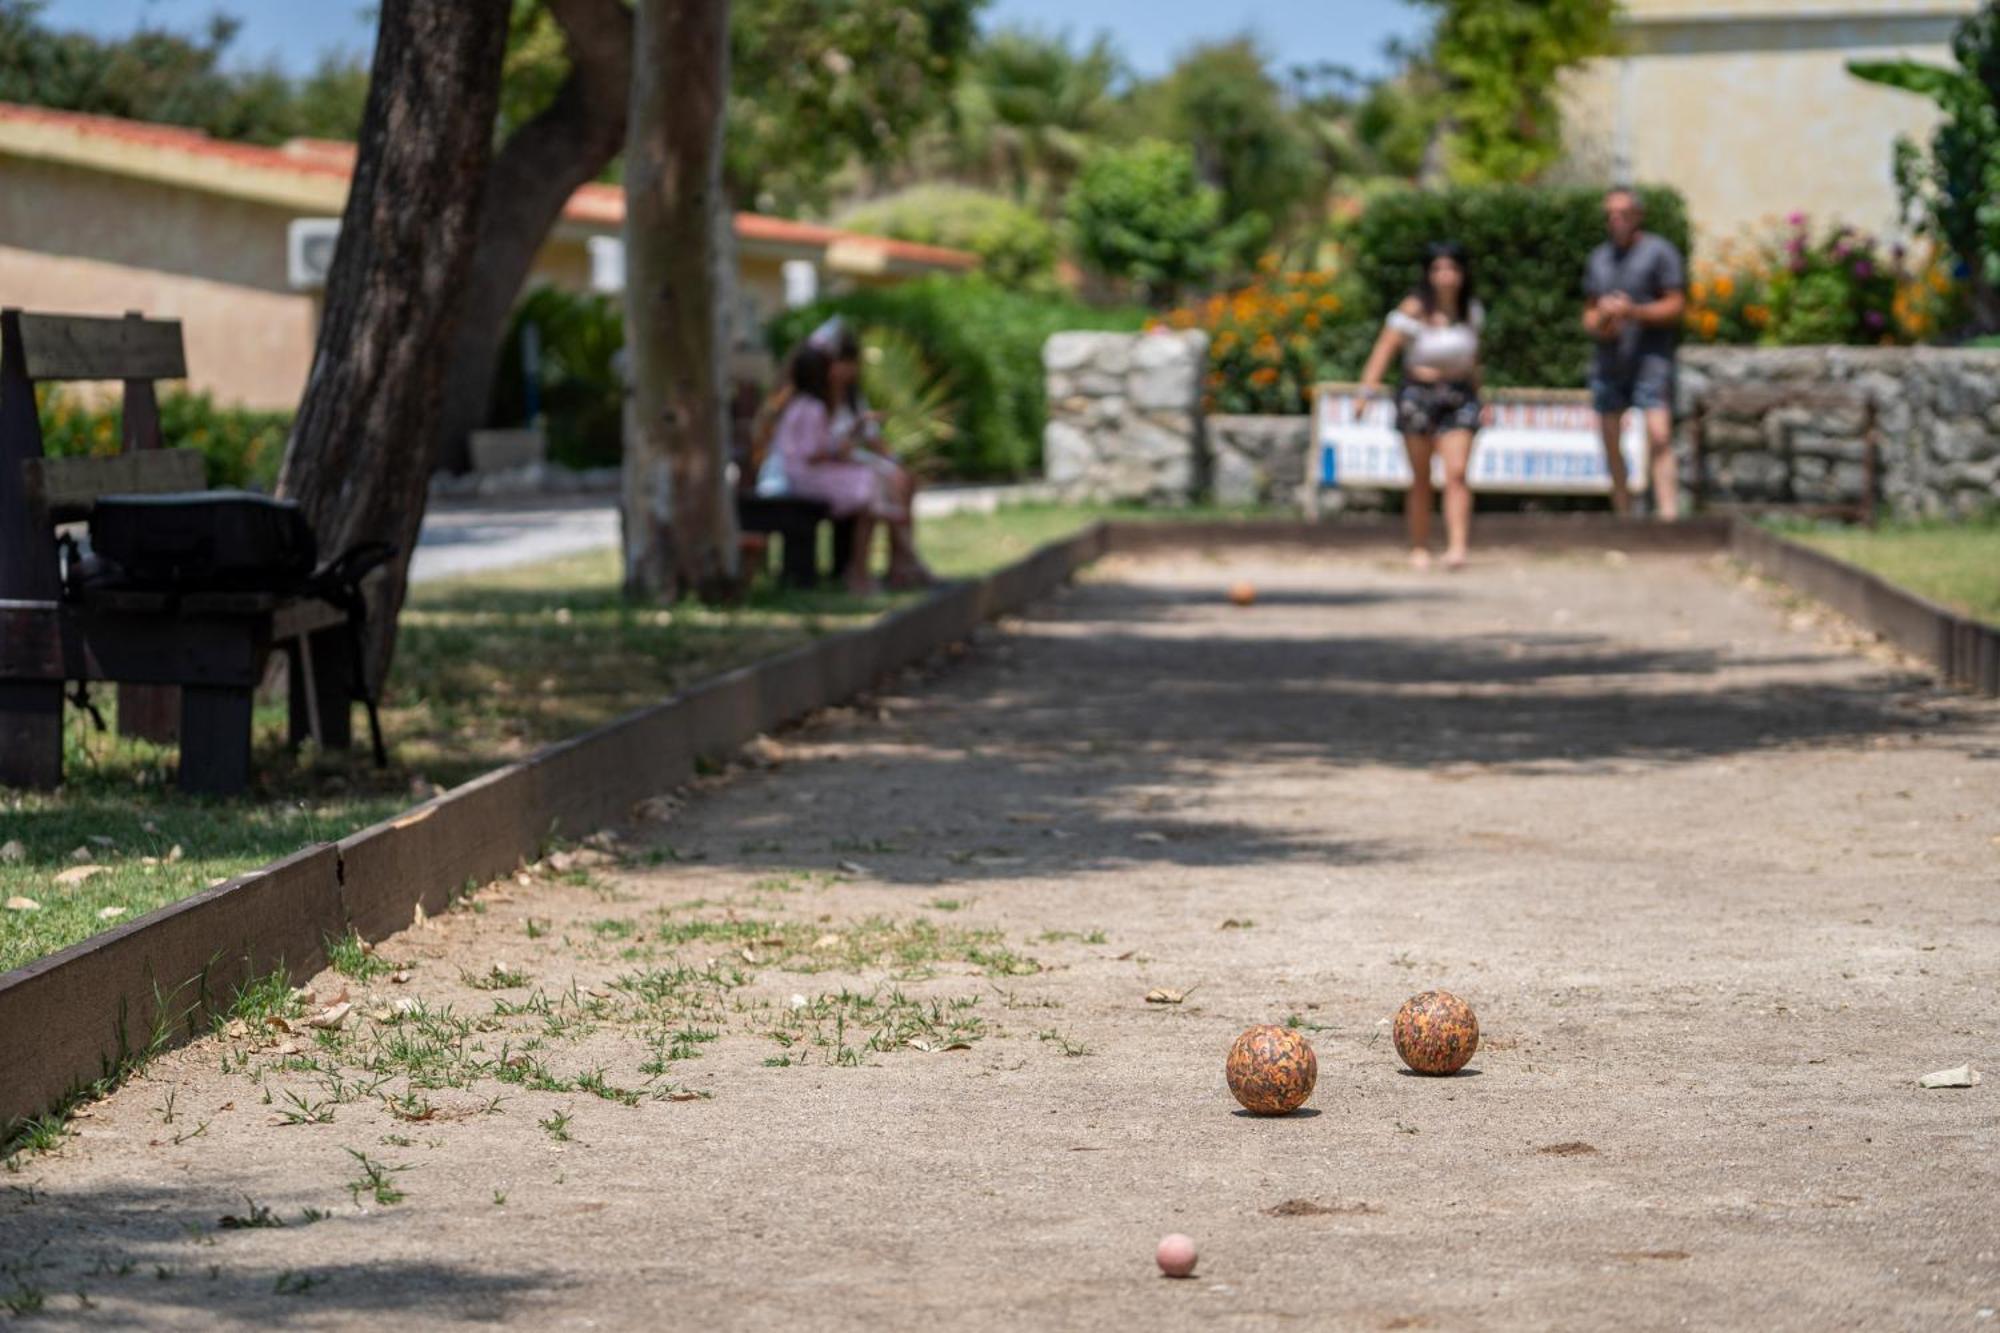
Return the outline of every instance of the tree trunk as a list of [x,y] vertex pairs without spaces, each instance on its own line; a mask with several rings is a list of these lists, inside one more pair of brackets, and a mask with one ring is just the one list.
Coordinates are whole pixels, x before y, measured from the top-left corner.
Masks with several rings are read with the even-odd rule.
[[326,553],[366,540],[388,541],[399,548],[372,612],[369,654],[372,680],[386,677],[412,549],[422,520],[439,418],[445,362],[473,249],[490,157],[507,25],[507,5],[456,0],[384,0],[354,175],[329,278],[314,361],[280,475],[279,494],[299,500]]
[[723,272],[727,218],[722,187],[723,133],[728,86],[729,0],[640,0],[635,28],[626,166],[627,341],[634,384],[633,421],[623,466],[625,579],[629,595],[668,599],[691,593],[710,600],[728,595],[734,587],[738,561],[736,524],[726,480],[728,422],[724,386],[727,349]]
[[538,252],[575,190],[599,176],[624,143],[631,71],[632,15],[622,0],[546,0],[564,35],[571,71],[549,107],[510,136],[495,155],[488,177],[487,198],[445,381],[439,466],[462,472],[470,466],[469,435],[486,424],[508,321]]

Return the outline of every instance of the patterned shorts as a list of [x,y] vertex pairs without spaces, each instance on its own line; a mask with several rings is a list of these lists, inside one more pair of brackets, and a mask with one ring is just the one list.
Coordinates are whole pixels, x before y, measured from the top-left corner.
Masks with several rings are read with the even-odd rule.
[[1462,430],[1475,432],[1480,428],[1482,407],[1476,388],[1468,383],[1422,383],[1413,381],[1404,383],[1397,395],[1397,430],[1406,435],[1432,436]]

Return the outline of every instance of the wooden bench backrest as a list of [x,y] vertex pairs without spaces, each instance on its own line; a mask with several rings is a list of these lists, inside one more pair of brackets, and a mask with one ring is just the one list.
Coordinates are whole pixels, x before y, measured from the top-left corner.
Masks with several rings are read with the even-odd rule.
[[[57,595],[57,560],[48,525],[74,515],[95,495],[119,491],[201,489],[200,459],[156,463],[140,459],[162,446],[154,381],[186,377],[181,324],[173,320],[147,320],[134,313],[121,318],[40,314],[0,309],[0,598],[49,598]],[[124,382],[123,453],[115,459],[46,460],[34,390],[38,382],[118,379]]]
[[92,380],[153,380],[185,378],[186,370],[180,321],[39,314],[19,312],[17,322],[26,379],[34,382]]
[[84,517],[97,497],[112,494],[162,494],[206,489],[205,463],[198,450],[176,447],[106,457],[29,459],[22,462],[30,510],[39,505],[55,523]]

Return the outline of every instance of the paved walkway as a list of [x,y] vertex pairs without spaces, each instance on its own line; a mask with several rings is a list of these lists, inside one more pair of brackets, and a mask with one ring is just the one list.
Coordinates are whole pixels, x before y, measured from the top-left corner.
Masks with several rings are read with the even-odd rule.
[[[601,495],[478,501],[434,501],[428,507],[411,570],[412,581],[419,582],[497,570],[617,546],[621,536],[616,497]],[[1044,486],[1031,484],[935,487],[918,493],[918,520],[968,513],[990,513],[1004,505],[1044,501],[1052,498]]]
[[[60,1153],[28,1160],[0,1201],[0,1274],[80,1324],[333,1327],[495,1321],[525,1328],[1188,1328],[1985,1327],[2000,1304],[2000,1085],[1922,1092],[1919,1074],[1963,1062],[2000,1070],[1993,980],[2000,975],[2000,709],[1944,695],[1695,559],[1492,560],[1457,578],[1292,554],[1101,566],[1081,587],[985,635],[966,659],[751,751],[753,766],[646,809],[612,864],[569,858],[381,946],[410,980],[320,978],[316,997],[356,1005],[338,1034],[284,1033],[256,1024],[184,1048],[98,1108]],[[1237,1115],[1220,1078],[1226,1045],[1248,1023],[1291,1019],[1319,1048],[1316,1113],[1272,1122]],[[1438,984],[1477,1006],[1487,1039],[1468,1076],[1430,1081],[1400,1072],[1385,1024],[1405,995]],[[1197,1279],[1159,1279],[1151,1246],[1167,1230],[1198,1239]],[[1240,577],[1261,591],[1247,611],[1221,596]]]

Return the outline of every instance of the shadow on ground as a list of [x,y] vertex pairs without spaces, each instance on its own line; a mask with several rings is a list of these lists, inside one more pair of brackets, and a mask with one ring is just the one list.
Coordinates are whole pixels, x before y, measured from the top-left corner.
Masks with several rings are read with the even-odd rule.
[[[527,1297],[557,1292],[569,1282],[555,1272],[485,1272],[476,1266],[393,1259],[395,1233],[417,1221],[390,1208],[355,1209],[346,1198],[260,1199],[269,1229],[309,1230],[327,1261],[299,1267],[272,1265],[258,1257],[264,1227],[232,1228],[222,1218],[248,1215],[256,1205],[240,1199],[232,1206],[204,1206],[191,1198],[202,1191],[135,1187],[44,1195],[18,1183],[10,1200],[0,1204],[0,1310],[84,1319],[96,1326],[146,1328],[166,1318],[206,1317],[218,1321],[271,1322],[274,1295],[300,1318],[336,1316],[416,1318],[425,1326],[454,1322],[495,1322],[517,1312]],[[358,1253],[382,1256],[358,1261],[344,1256]],[[316,1221],[307,1210],[315,1205],[326,1212]]]

